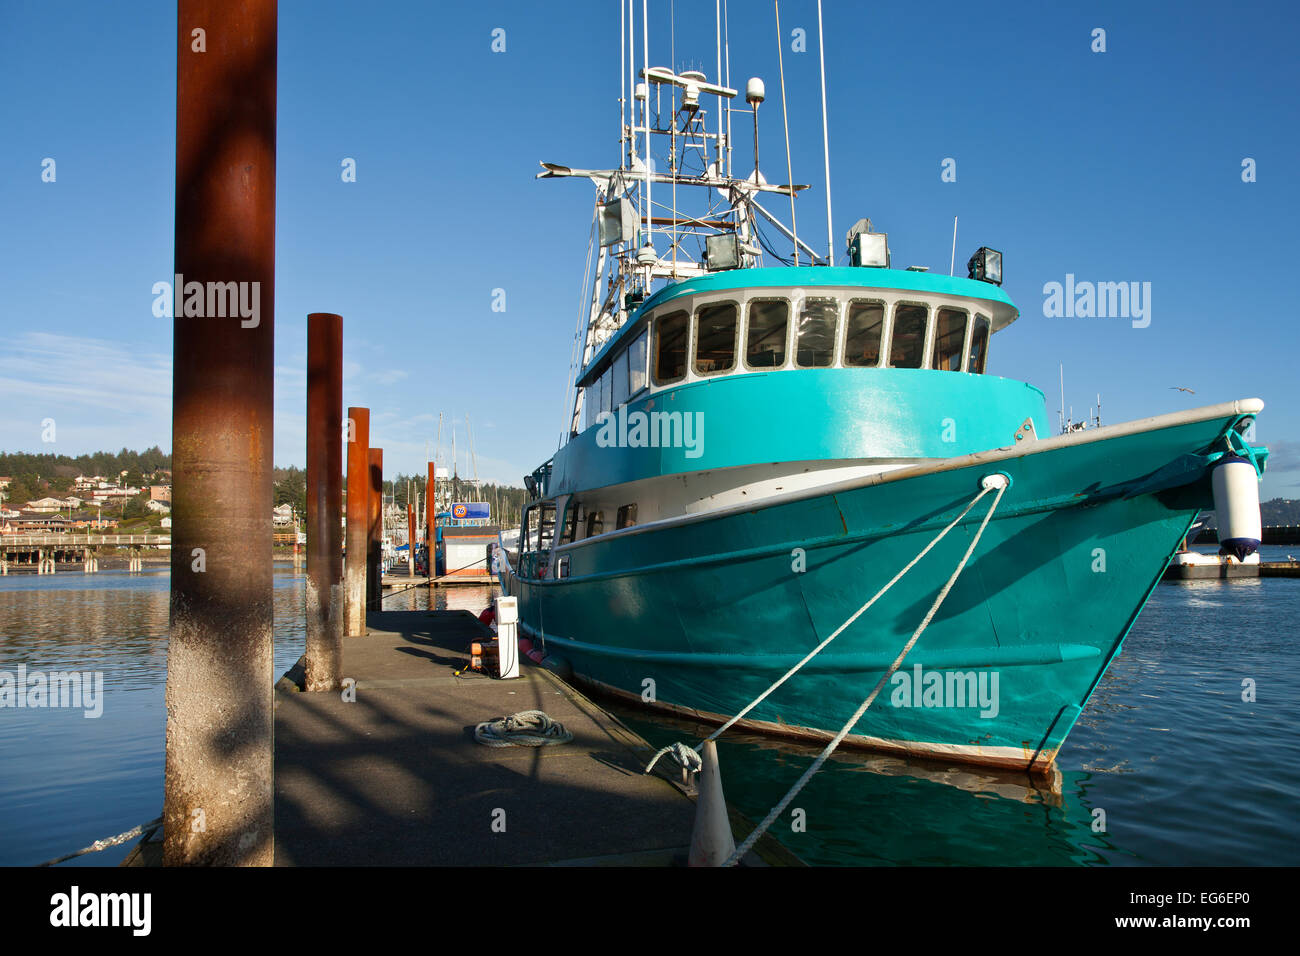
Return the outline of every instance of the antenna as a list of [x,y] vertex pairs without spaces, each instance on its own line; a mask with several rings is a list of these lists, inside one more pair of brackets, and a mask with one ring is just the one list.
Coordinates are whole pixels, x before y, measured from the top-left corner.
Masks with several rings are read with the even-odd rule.
[[625,139],[627,132],[627,94],[626,57],[627,51],[622,42],[627,18],[627,9],[620,0],[620,96],[619,100],[620,108],[620,170],[624,168],[624,164],[626,160]]
[[823,116],[823,140],[825,165],[827,219],[828,256],[827,265],[834,266],[834,242],[832,224],[831,192],[826,99],[824,60],[824,49],[822,19],[822,0],[818,0],[818,21],[822,108]]
[[628,124],[629,160],[636,155],[636,141],[635,137],[636,115],[635,50],[634,36],[635,28],[635,17],[634,0],[627,0],[627,34],[626,39],[627,47],[628,93],[631,98],[628,105]]
[[952,250],[950,262],[950,277],[953,276],[955,267],[955,249],[957,233],[957,222],[958,218],[955,214],[954,219]]
[[1060,404],[1059,409],[1060,433],[1064,435],[1065,429],[1065,406],[1064,397],[1063,374],[1063,363],[1059,365],[1060,375]]
[[747,80],[746,95],[746,100],[752,107],[754,130],[755,184],[759,183],[759,147],[758,124],[758,109],[765,98],[765,88],[761,79],[754,77]]
[[[720,178],[724,172],[724,161],[723,154],[724,140],[723,117],[725,106],[725,97],[719,92],[718,97],[718,136],[716,144],[716,173]],[[716,78],[719,85],[723,85],[721,0],[715,0],[715,29],[717,64]]]
[[[777,35],[783,121],[787,162],[787,182],[793,187],[792,163],[790,150],[788,126],[788,116],[783,67],[783,48],[784,44],[780,26],[779,13],[779,0],[775,0],[776,31]],[[794,236],[793,244],[794,252],[794,265],[799,266],[799,246],[797,238],[797,222],[795,214],[795,191],[791,187],[790,192],[791,216],[791,229]]]
[[[652,161],[650,142],[650,124],[648,94],[649,71],[648,52],[648,0],[642,0],[643,28],[643,76],[647,77],[646,97],[643,101],[643,118],[645,134],[645,147],[646,155],[644,164],[645,170],[644,180],[646,195],[645,220],[645,244],[653,248],[651,232],[652,205],[651,192],[651,174],[650,169]],[[647,272],[646,294],[649,294],[650,271]]]
[[477,489],[478,481],[477,463],[472,436],[472,430],[470,424],[470,418],[467,412],[466,416],[467,432],[470,450],[475,485]]
[[[723,0],[724,67],[725,71],[724,84],[725,88],[731,88],[730,79],[729,50],[729,17],[727,5],[727,0]],[[731,173],[731,107],[729,98],[726,105],[726,177],[730,179]]]

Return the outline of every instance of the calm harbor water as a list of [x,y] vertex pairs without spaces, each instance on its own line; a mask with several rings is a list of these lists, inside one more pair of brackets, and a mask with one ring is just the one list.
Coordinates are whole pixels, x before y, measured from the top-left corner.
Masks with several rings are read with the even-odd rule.
[[[1052,780],[845,752],[832,760],[795,801],[807,824],[802,833],[779,821],[772,832],[804,860],[820,864],[1255,865],[1300,863],[1295,811],[1300,807],[1300,656],[1295,639],[1300,612],[1300,578],[1162,585],[1158,588],[1058,758],[1059,776]],[[133,575],[118,571],[0,577],[0,670],[102,670],[105,695],[103,716],[91,720],[75,709],[0,709],[0,865],[33,865],[157,816],[162,798],[168,573],[164,566]],[[719,746],[728,800],[755,820],[763,817],[813,759],[818,749],[731,733]],[[276,567],[276,673],[284,673],[302,653],[304,577],[285,562]],[[675,740],[697,742],[700,729],[610,706],[657,746]],[[435,592],[436,605],[480,610],[491,600],[488,588]],[[386,609],[428,608],[425,588],[386,597]],[[63,865],[116,865],[129,850],[122,846]],[[1265,560],[1279,560],[1297,548],[1264,548]],[[1255,681],[1257,701],[1242,701],[1244,679]],[[1105,833],[1093,828],[1103,810]]]

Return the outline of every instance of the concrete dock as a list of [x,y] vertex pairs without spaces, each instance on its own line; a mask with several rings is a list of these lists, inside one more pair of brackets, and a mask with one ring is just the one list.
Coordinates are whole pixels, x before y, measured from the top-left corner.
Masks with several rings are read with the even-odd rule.
[[[501,681],[466,670],[469,643],[492,636],[468,611],[403,611],[368,613],[369,635],[346,640],[344,674],[356,680],[355,703],[344,702],[342,693],[276,693],[276,865],[671,865],[685,862],[694,818],[694,802],[669,776],[680,773],[670,760],[663,776],[641,773],[653,750],[641,738],[546,669],[527,665],[517,680]],[[569,744],[539,748],[488,748],[472,739],[475,723],[530,709],[543,710],[575,735]],[[761,854],[771,863],[792,863],[795,859],[769,843]]]
[[[680,769],[665,758],[648,777],[641,772],[654,751],[642,738],[551,672],[524,660],[520,679],[503,681],[465,670],[469,644],[492,634],[468,611],[397,611],[368,613],[368,635],[345,640],[344,675],[355,680],[355,702],[345,701],[343,692],[311,693],[277,690],[275,705],[275,864],[284,866],[521,865],[665,866],[685,865],[694,820],[695,800],[680,784]],[[575,735],[571,743],[540,748],[488,748],[473,740],[474,724],[529,709],[543,710]],[[801,861],[769,836],[746,858],[746,865],[801,865]],[[122,865],[157,865],[160,855],[156,844],[144,843]],[[732,812],[732,830],[738,842],[752,830],[752,822]]]

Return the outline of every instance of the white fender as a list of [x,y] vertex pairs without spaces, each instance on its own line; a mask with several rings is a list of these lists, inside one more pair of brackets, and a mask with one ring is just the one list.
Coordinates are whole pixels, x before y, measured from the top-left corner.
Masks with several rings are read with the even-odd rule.
[[1234,555],[1239,561],[1256,552],[1261,543],[1262,533],[1258,476],[1254,465],[1246,459],[1230,455],[1223,458],[1213,467],[1211,477],[1220,544],[1219,555]]

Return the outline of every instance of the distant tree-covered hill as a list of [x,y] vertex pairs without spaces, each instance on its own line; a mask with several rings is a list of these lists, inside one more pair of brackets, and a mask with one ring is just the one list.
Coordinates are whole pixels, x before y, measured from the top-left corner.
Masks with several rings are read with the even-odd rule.
[[99,475],[115,478],[124,470],[131,474],[150,474],[158,469],[171,469],[171,456],[155,446],[143,452],[137,452],[124,448],[116,453],[104,451],[73,457],[63,455],[0,451],[0,475],[9,476],[32,474],[43,480],[60,477],[74,478],[80,475]]
[[[1286,526],[1291,527],[1300,526],[1300,499],[1290,499],[1277,498],[1261,502],[1260,509],[1262,525],[1266,527]],[[1206,515],[1206,528],[1217,529],[1217,520],[1213,511],[1208,511]]]

